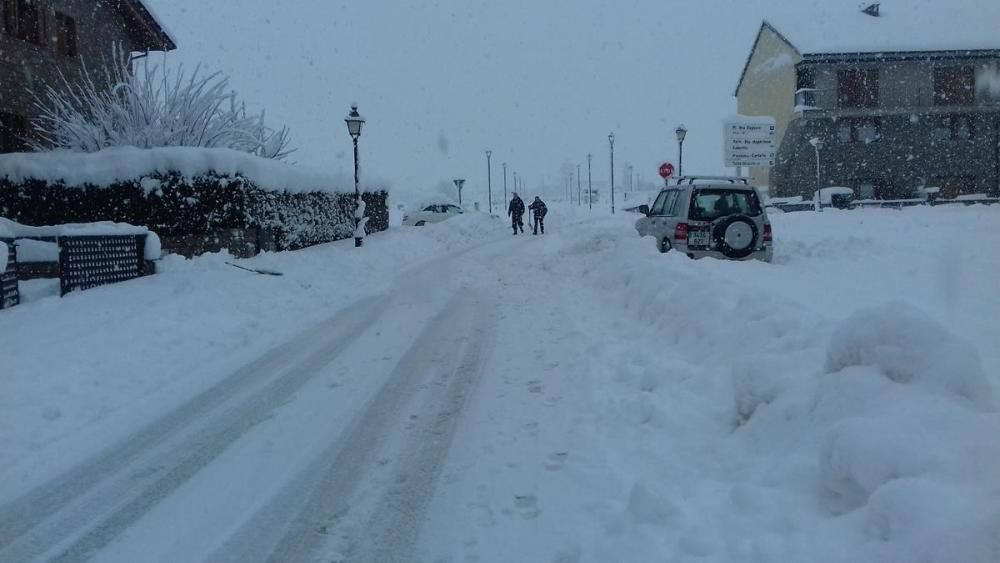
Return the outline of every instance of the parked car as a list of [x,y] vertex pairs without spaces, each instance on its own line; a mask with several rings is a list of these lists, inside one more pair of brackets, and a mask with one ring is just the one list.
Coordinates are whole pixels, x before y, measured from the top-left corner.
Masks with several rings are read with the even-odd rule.
[[693,258],[710,257],[735,260],[757,259],[770,262],[773,256],[772,229],[767,214],[756,189],[739,178],[702,177],[698,178],[680,178],[677,185],[670,186],[660,191],[652,206],[640,206],[640,212],[647,215],[636,222],[635,227],[640,235],[654,237],[660,252],[679,251]]
[[437,223],[458,215],[462,214],[463,210],[458,206],[450,204],[432,204],[426,206],[423,210],[409,214],[403,216],[402,224],[405,226],[423,226],[430,223]]

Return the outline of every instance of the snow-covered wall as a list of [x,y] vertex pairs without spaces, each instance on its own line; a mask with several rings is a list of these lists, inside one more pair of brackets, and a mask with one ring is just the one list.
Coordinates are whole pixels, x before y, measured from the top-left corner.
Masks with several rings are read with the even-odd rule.
[[[170,147],[143,149],[132,147],[118,147],[91,153],[56,151],[40,153],[17,153],[0,155],[0,178],[16,184],[32,180],[63,184],[68,187],[107,186],[119,182],[172,174],[188,177],[212,175],[245,178],[260,188],[269,191],[286,191],[290,193],[317,192],[354,193],[353,177],[326,174],[233,150],[220,148]],[[361,191],[388,190],[388,183],[377,180],[365,180]]]

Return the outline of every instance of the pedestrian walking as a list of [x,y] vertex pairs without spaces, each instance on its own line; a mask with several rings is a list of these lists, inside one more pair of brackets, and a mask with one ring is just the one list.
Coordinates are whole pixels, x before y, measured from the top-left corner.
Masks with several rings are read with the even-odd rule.
[[519,230],[523,235],[524,229],[523,220],[523,216],[525,212],[525,206],[523,201],[516,192],[514,192],[508,208],[508,214],[512,222],[513,235],[517,235]]
[[539,196],[535,196],[533,203],[528,208],[533,212],[534,226],[533,235],[539,235],[539,228],[541,229],[541,233],[544,234],[544,218],[547,213],[547,208],[546,206]]

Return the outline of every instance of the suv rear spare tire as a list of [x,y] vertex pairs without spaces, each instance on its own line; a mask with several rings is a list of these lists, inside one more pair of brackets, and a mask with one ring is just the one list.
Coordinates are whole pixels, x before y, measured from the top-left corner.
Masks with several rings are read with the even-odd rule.
[[759,242],[759,231],[755,223],[751,218],[744,215],[734,215],[723,219],[713,228],[712,235],[716,243],[717,250],[727,257],[733,259],[741,259],[750,256],[756,248]]

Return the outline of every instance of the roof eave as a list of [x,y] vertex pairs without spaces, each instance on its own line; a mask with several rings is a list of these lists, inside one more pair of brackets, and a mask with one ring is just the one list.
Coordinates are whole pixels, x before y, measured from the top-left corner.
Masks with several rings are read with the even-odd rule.
[[876,60],[910,60],[914,59],[935,60],[966,58],[993,58],[1000,57],[1000,49],[961,49],[957,50],[917,51],[881,51],[859,52],[826,52],[806,53],[802,54],[803,60],[808,62],[831,61]]
[[142,0],[120,0],[120,6],[129,8],[143,29],[138,30],[142,36],[141,44],[136,46],[148,51],[168,51],[175,50],[177,46],[175,41],[168,31],[164,28]]

